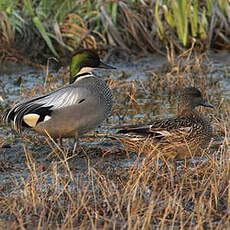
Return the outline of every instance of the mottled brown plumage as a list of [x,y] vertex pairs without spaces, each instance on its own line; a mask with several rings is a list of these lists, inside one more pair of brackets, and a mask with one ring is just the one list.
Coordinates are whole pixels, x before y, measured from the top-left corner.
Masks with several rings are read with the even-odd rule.
[[147,155],[154,156],[158,155],[159,157],[182,159],[201,153],[201,151],[207,147],[210,142],[212,135],[212,129],[211,124],[208,119],[199,112],[195,110],[195,106],[204,106],[213,108],[213,106],[204,101],[200,91],[194,87],[189,87],[182,90],[178,103],[178,112],[176,117],[167,119],[157,120],[154,121],[149,124],[145,125],[119,126],[121,129],[115,137],[127,148],[134,151],[143,153]]

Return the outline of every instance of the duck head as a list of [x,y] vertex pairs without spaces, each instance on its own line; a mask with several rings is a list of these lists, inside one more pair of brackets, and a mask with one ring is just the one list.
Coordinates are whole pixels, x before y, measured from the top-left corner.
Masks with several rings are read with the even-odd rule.
[[105,63],[101,61],[100,57],[98,55],[94,50],[90,49],[82,49],[78,51],[77,51],[72,55],[70,69],[70,84],[71,84],[76,80],[77,76],[78,75],[84,73],[89,72],[96,68],[109,69],[116,69],[116,68]]
[[186,111],[191,111],[195,109],[195,107],[200,106],[208,107],[213,108],[214,108],[214,106],[206,102],[203,98],[201,92],[197,88],[193,87],[188,87],[184,89],[183,89],[180,96],[178,106],[178,110],[179,112]]

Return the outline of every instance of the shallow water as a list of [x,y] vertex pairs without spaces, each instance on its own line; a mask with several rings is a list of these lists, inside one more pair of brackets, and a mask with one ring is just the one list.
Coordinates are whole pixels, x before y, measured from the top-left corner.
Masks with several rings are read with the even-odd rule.
[[[51,151],[50,147],[45,143],[43,137],[39,137],[35,134],[29,132],[29,138],[26,142],[13,131],[9,125],[5,125],[1,123],[0,130],[0,143],[9,144],[10,148],[0,148],[0,161],[2,168],[0,176],[0,184],[8,185],[11,188],[12,181],[18,180],[20,186],[21,176],[25,178],[29,175],[29,170],[27,169],[25,151],[31,154],[35,160],[36,164],[45,164],[45,167],[49,167],[54,157],[47,156]],[[35,68],[8,63],[9,64],[1,64],[0,69],[0,97],[2,97],[3,101],[0,100],[0,111],[2,112],[15,103],[25,99],[31,97],[33,89],[36,95],[44,93],[42,88],[47,80],[45,92],[52,88],[61,87],[63,83],[66,79],[63,80],[63,72],[56,72],[50,68],[51,77],[47,77],[45,71]],[[78,172],[87,171],[89,161],[87,157],[90,156],[90,165],[100,164],[100,167],[123,168],[132,166],[136,159],[136,155],[129,156],[117,154],[117,150],[111,154],[107,154],[102,158],[103,154],[111,149],[111,145],[107,139],[99,138],[94,138],[89,141],[82,139],[81,145],[86,148],[92,148],[87,154],[81,153],[71,161],[71,165]],[[158,56],[151,56],[134,61],[113,63],[119,70],[110,73],[113,80],[116,79],[136,80],[145,82],[148,78],[150,72],[153,72],[167,63],[165,58]],[[220,86],[222,98],[230,99],[230,79],[229,75],[230,71],[230,54],[213,54],[203,63],[214,70],[208,77],[217,81]],[[142,113],[127,112],[124,120],[140,119],[144,116],[150,119],[158,115],[158,109],[153,113],[151,103],[157,104],[161,104],[161,116],[171,116],[175,113],[175,109],[169,109],[170,104],[166,100],[167,94],[156,92],[156,95],[151,95],[152,99],[144,96],[138,100],[138,103],[146,104],[150,103],[150,106],[142,107],[147,110]],[[109,123],[105,123],[98,130],[99,133],[108,133],[113,132],[109,127],[123,121],[117,116],[110,116]],[[66,147],[74,145],[72,141],[66,140],[65,145]],[[101,70],[96,73],[100,75],[104,73]],[[208,89],[208,95],[212,95],[212,91]],[[142,162],[140,158],[137,163]]]

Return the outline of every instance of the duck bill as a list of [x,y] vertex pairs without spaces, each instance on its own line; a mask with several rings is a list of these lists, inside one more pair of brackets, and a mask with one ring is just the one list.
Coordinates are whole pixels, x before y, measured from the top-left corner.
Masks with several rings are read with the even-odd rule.
[[211,104],[206,102],[202,102],[201,105],[201,106],[213,108],[215,107]]
[[116,69],[116,68],[101,61],[99,66],[96,68],[110,69]]

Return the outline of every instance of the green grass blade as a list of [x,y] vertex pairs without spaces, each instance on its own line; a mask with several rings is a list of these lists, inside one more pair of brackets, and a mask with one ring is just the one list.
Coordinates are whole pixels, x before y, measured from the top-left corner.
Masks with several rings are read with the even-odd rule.
[[56,12],[54,19],[58,21],[59,22],[63,22],[63,21],[66,16],[71,10],[73,8],[72,3],[72,1],[70,0],[68,1],[64,1],[57,10],[57,14]]
[[23,0],[24,6],[27,11],[28,11],[30,16],[34,16],[34,12],[33,7],[31,1],[32,0]]
[[175,21],[173,16],[172,13],[171,13],[166,5],[163,5],[163,8],[164,16],[166,20],[169,25],[169,26],[173,28],[175,25]]
[[159,17],[159,1],[157,1],[155,8],[155,17],[158,27],[157,32],[161,40],[162,38],[163,40],[164,35],[164,31],[161,21]]
[[112,10],[111,14],[113,22],[116,24],[117,20],[118,3],[117,2],[113,2],[115,3],[112,3]]
[[176,28],[178,37],[180,41],[183,41],[183,28],[182,17],[181,12],[179,8],[178,2],[177,1],[173,1],[172,3],[173,15],[174,19],[175,17],[176,23]]
[[72,52],[73,50],[74,52],[74,48],[70,47],[72,46],[69,46],[59,39],[54,35],[50,33],[47,34],[54,39],[60,44],[67,49]]
[[227,14],[226,15],[227,7],[227,1],[225,0],[218,0],[218,3],[219,7],[224,15],[226,16]]
[[212,0],[206,0],[207,10],[207,14],[210,18],[212,16],[213,10],[213,5]]
[[38,17],[34,17],[33,20],[33,22],[36,27],[39,31],[46,43],[54,55],[57,57],[59,56],[56,51],[44,27]]
[[205,40],[207,36],[206,35],[206,26],[207,28],[206,21],[206,9],[207,8],[203,7],[202,19],[199,27],[199,33],[202,40]]
[[187,0],[178,0],[172,2],[173,16],[175,18],[176,22],[176,28],[179,40],[182,42],[183,46],[185,46],[187,45],[188,31],[188,15],[190,4]]
[[193,3],[192,7],[191,5],[192,11],[192,13],[191,11],[189,15],[190,19],[191,27],[192,36],[195,37],[197,36],[198,28],[198,0],[194,0]]

